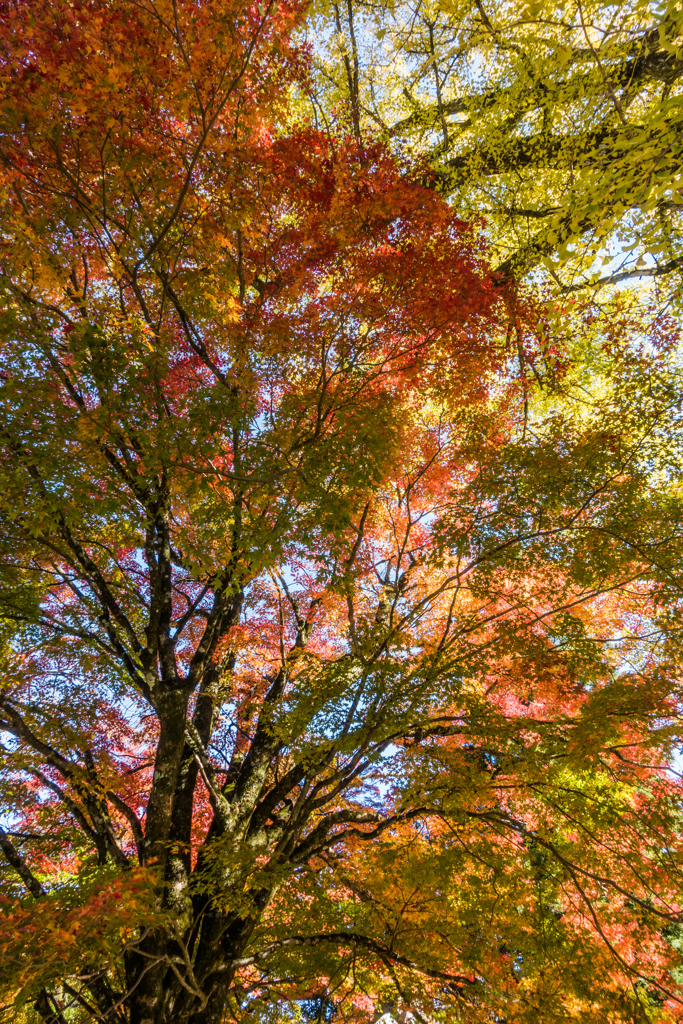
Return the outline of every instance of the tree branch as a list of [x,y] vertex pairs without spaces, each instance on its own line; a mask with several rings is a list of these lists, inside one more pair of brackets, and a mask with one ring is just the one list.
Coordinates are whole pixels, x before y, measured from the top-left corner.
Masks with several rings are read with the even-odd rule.
[[28,890],[36,899],[46,894],[43,886],[33,874],[23,858],[16,849],[5,830],[0,825],[0,848],[11,866],[19,876]]

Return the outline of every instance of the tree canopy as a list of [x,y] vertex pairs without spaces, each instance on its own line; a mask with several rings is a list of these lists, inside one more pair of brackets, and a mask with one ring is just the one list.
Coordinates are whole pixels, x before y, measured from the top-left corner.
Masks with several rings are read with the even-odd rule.
[[[681,377],[678,323],[656,297],[618,289],[602,305],[550,295],[502,271],[490,224],[472,213],[485,168],[456,194],[457,170],[483,142],[456,133],[447,85],[435,103],[444,145],[430,137],[428,100],[405,70],[407,113],[390,80],[376,110],[363,98],[352,48],[341,51],[350,94],[325,70],[326,18],[343,15],[282,2],[250,7],[227,0],[53,4],[35,0],[6,5],[2,27],[0,270],[0,607],[1,970],[4,1012],[17,1021],[216,1024],[239,1019],[373,1021],[389,1010],[397,1021],[625,1022],[681,1019],[681,788],[674,761],[680,734]],[[596,81],[601,59],[569,55],[566,73]],[[668,27],[653,50],[669,68]],[[515,237],[497,210],[503,247]]]
[[[680,279],[681,49],[681,10],[673,4],[633,2],[485,2],[478,0],[380,4],[349,0],[346,5],[322,3],[317,10],[317,54],[318,88],[309,101],[320,106],[320,95],[351,103],[359,129],[377,132],[425,156],[435,171],[437,185],[463,215],[488,218],[500,274],[520,277],[545,265],[562,291],[644,277]],[[337,32],[320,29],[332,24]]]

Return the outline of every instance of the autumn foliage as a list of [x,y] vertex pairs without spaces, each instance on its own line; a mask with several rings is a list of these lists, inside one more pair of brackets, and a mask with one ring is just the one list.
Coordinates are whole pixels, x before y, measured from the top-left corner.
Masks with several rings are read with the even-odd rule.
[[679,713],[680,390],[675,323],[624,294],[608,312],[519,293],[491,272],[479,224],[465,224],[439,195],[427,171],[378,139],[358,138],[343,110],[323,129],[299,117],[296,99],[310,87],[310,53],[296,35],[305,11],[287,3],[245,7],[226,2],[5,4],[1,34],[1,292],[0,565],[3,895],[0,980],[13,1020],[212,1023],[241,1017],[370,1020],[389,1007],[398,1021],[673,1021],[680,1017],[680,787],[672,765]]

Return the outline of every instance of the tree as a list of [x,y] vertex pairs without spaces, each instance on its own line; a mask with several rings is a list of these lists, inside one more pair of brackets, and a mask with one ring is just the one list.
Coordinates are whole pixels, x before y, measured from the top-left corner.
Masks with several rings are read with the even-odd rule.
[[425,153],[437,173],[435,182],[463,216],[486,216],[498,254],[498,273],[521,277],[548,267],[561,291],[640,278],[672,278],[671,289],[678,289],[680,265],[680,148],[681,12],[673,4],[615,3],[492,2],[440,2],[317,4],[319,29],[332,25],[337,31],[319,31],[318,88],[311,98],[319,108],[345,100],[355,112],[357,130],[381,131],[396,144]]
[[328,134],[291,119],[287,93],[307,85],[307,53],[292,42],[300,10],[171,4],[70,7],[17,4],[3,21],[2,397],[2,783],[5,878],[2,979],[13,1010],[47,1021],[212,1022],[240,1016],[369,1019],[382,1004],[415,1018],[632,1021],[679,1017],[680,787],[669,769],[677,736],[681,509],[679,380],[674,326],[622,295],[605,318],[592,308],[558,311],[501,285],[489,268],[481,236],[425,184],[425,164],[400,163],[381,140]]

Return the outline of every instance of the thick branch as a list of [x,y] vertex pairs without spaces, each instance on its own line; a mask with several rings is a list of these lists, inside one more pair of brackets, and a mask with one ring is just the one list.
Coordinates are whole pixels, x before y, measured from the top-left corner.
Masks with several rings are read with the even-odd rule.
[[23,858],[16,849],[4,829],[0,826],[0,847],[8,862],[20,877],[28,890],[34,897],[38,898],[46,894],[42,885],[33,874]]
[[428,977],[463,985],[473,985],[469,977],[431,969],[418,964],[401,954],[395,952],[375,940],[356,932],[340,932],[320,933],[308,936],[295,936],[274,942],[251,955],[232,962],[232,969],[260,963],[281,950],[296,948],[312,948],[322,944],[329,943],[340,946],[356,946],[378,956],[384,961],[400,964]]

